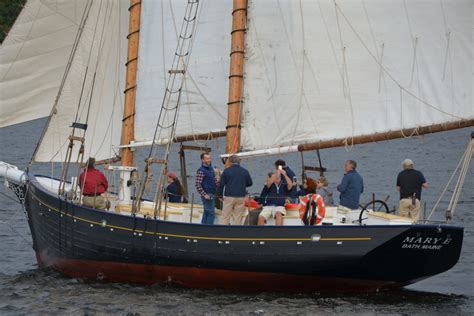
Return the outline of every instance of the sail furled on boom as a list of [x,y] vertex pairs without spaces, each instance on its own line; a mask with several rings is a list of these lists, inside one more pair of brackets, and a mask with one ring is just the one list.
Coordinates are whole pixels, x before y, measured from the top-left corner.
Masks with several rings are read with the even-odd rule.
[[83,14],[88,1],[65,0],[28,0],[0,48],[0,128],[47,116],[50,114],[57,92],[62,80],[63,76]]
[[472,83],[472,4],[470,0],[448,1],[403,0],[386,1],[370,0],[358,1],[260,0],[249,2],[244,89],[244,100],[242,114],[242,150],[247,151],[275,148],[344,138],[349,146],[353,137],[474,119]]
[[[227,108],[226,104],[227,100],[232,2],[217,0],[202,1],[197,17],[197,28],[191,55],[181,96],[180,108],[176,132],[176,137],[208,133],[212,131],[224,131],[226,124]],[[186,1],[142,1],[142,7],[137,85],[135,139],[137,143],[148,143],[152,141],[166,87],[168,72],[172,64],[177,44],[177,37],[183,24],[186,6]],[[168,133],[158,134],[157,142],[166,143],[169,137]]]
[[[90,6],[87,12],[83,31],[78,40],[76,49],[58,101],[41,141],[35,157],[35,161],[45,162],[54,161],[65,161],[65,155],[69,142],[68,138],[73,131],[72,124],[78,122],[78,127],[74,129],[74,136],[84,137],[85,157],[91,156],[99,160],[110,158],[116,156],[114,147],[120,145],[121,130],[121,123],[123,112],[123,92],[124,88],[128,25],[128,10],[129,0],[104,0],[88,2]],[[73,150],[71,161],[76,161],[77,154],[81,144],[76,141]],[[81,129],[82,124],[87,124],[87,130]]]

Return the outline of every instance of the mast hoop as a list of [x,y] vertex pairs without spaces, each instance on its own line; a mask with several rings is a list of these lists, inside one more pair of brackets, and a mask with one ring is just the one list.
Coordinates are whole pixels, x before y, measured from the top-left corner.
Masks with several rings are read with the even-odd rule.
[[136,88],[137,87],[136,83],[135,85],[129,87],[124,90],[124,93],[126,93],[131,90]]
[[139,2],[134,3],[129,6],[128,11],[132,11],[130,10],[136,6],[141,5],[141,1],[137,1]]
[[241,124],[236,124],[232,125],[228,125],[227,124],[226,129],[235,128],[241,129],[242,128]]
[[240,28],[238,29],[234,29],[231,31],[231,35],[237,32],[242,32],[246,33],[247,29],[248,28]]
[[231,101],[227,103],[227,105],[238,104],[244,103],[244,101],[242,100],[234,100],[236,101]]
[[138,57],[133,57],[135,58],[128,59],[125,64],[125,66],[128,66],[131,62],[139,60],[138,59]]
[[233,8],[232,15],[235,15],[233,14],[239,11],[247,11],[247,7],[243,7],[234,9]]
[[231,50],[230,56],[231,56],[236,53],[238,53],[244,55],[245,53],[245,51],[241,50],[233,50],[232,52]]
[[133,113],[132,113],[122,118],[122,122],[134,116],[135,116],[135,112]]
[[140,29],[138,29],[136,30],[131,32],[125,37],[128,39],[133,35],[139,33],[140,31]]

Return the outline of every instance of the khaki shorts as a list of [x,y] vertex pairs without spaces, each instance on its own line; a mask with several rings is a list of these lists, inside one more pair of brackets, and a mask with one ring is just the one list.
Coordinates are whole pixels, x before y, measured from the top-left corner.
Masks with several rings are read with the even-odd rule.
[[277,212],[280,212],[284,217],[286,214],[286,210],[284,206],[264,206],[260,214],[260,216],[262,216],[267,220],[271,219],[269,218],[274,218]]
[[106,200],[104,197],[99,195],[100,196],[83,196],[82,205],[93,208],[100,209],[106,209],[107,205]]
[[407,217],[408,217],[414,220],[414,221],[418,221],[420,216],[421,205],[420,200],[416,199],[415,200],[415,204],[413,204],[412,198],[405,198],[400,200],[399,206],[400,216]]

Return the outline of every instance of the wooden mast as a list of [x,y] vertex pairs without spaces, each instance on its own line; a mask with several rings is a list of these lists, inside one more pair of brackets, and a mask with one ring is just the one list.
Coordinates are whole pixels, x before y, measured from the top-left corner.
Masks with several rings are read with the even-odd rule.
[[[136,81],[138,57],[140,21],[141,9],[141,0],[130,0],[129,15],[129,33],[127,37],[128,41],[128,47],[126,67],[127,67],[126,76],[125,96],[124,111],[122,125],[122,132],[121,145],[127,145],[134,140],[135,103],[136,95]],[[134,162],[132,149],[128,147],[124,147],[121,151],[121,160],[122,166],[133,166]]]
[[236,153],[240,150],[241,111],[241,107],[243,86],[243,82],[245,39],[247,12],[247,0],[233,0],[232,23],[232,30],[231,34],[232,40],[231,46],[230,61],[229,90],[228,99],[228,108],[226,144],[226,153]]

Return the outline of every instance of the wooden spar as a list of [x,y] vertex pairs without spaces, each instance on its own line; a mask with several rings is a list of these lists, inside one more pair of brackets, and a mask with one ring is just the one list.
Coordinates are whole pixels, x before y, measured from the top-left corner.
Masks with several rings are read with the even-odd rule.
[[474,126],[474,118],[469,120],[462,120],[454,122],[433,125],[387,132],[368,135],[355,136],[352,138],[342,138],[331,140],[305,144],[301,144],[297,146],[298,151],[305,151],[336,147],[347,146],[345,145],[351,146],[352,145],[383,141],[406,137],[412,135],[414,136],[427,134]]
[[247,0],[233,0],[232,23],[232,29],[231,33],[232,41],[231,45],[230,62],[229,88],[228,101],[228,108],[226,144],[226,153],[237,153],[240,147],[241,109],[243,82],[245,39],[247,12]]
[[226,131],[216,131],[218,132],[213,132],[198,134],[182,136],[178,136],[173,139],[173,142],[183,142],[187,141],[204,140],[208,140],[220,137],[222,137],[226,136]]
[[[329,148],[355,145],[360,144],[383,141],[414,136],[418,136],[426,134],[439,132],[463,128],[474,126],[474,119],[470,119],[468,120],[461,120],[453,122],[441,124],[436,124],[432,125],[394,131],[365,135],[355,136],[351,138],[342,138],[318,142],[272,148],[243,152],[236,154],[242,159],[246,159],[254,157],[276,155],[282,155],[290,153],[315,150]],[[220,155],[221,158],[225,158],[229,156],[229,154]]]
[[[122,122],[122,134],[121,145],[127,145],[134,140],[135,101],[136,97],[136,81],[138,57],[140,20],[141,10],[141,0],[130,0],[130,5],[129,10],[130,14],[129,21],[128,48],[126,65],[127,69],[126,74],[125,98],[123,119]],[[122,166],[133,166],[134,162],[132,149],[128,147],[121,148],[121,160]]]

